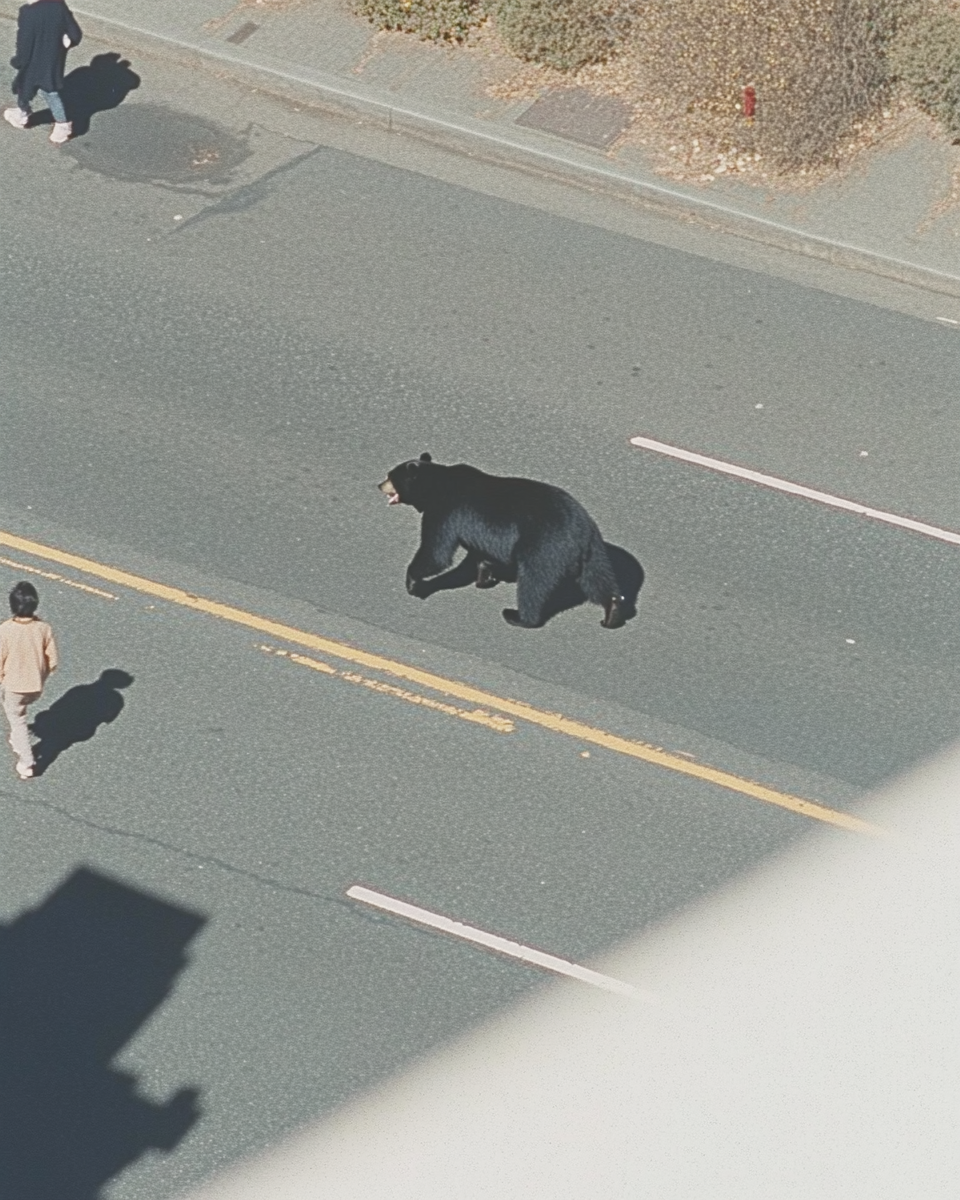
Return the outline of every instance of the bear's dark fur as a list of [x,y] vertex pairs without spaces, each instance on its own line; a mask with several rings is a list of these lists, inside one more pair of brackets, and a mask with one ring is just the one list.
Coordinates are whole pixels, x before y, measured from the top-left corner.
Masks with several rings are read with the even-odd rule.
[[423,581],[450,568],[458,548],[464,548],[476,567],[476,587],[494,587],[500,580],[517,578],[517,609],[505,609],[502,614],[509,623],[532,628],[544,624],[547,601],[566,580],[576,581],[586,598],[604,607],[603,627],[616,628],[624,624],[624,602],[600,532],[589,514],[573,497],[559,487],[529,479],[492,476],[466,464],[440,465],[425,454],[396,466],[379,486],[393,503],[409,504],[422,514],[420,546],[406,572],[407,592],[424,597],[430,592]]

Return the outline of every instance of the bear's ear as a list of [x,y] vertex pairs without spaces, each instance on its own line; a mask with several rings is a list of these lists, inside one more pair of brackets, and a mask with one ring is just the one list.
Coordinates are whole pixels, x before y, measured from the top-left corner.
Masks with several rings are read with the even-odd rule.
[[420,461],[425,462],[431,462],[432,458],[430,454],[426,452],[422,452],[420,456]]

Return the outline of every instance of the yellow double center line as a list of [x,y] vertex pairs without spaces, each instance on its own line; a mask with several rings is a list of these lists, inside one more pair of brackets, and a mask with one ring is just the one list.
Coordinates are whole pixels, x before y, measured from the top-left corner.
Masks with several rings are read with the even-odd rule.
[[793,812],[803,816],[855,832],[877,834],[887,832],[855,816],[777,790],[647,744],[612,734],[556,713],[544,711],[514,700],[327,638],[231,606],[0,530],[0,545],[71,568],[137,592],[204,613],[302,647],[412,683],[428,690],[505,714],[532,725],[666,769]]

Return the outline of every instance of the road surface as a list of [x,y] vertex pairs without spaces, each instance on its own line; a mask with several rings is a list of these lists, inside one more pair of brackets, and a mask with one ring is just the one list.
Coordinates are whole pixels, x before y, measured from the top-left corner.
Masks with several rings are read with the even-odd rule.
[[[23,1196],[160,1200],[336,1106],[549,981],[526,966],[360,908],[344,894],[358,883],[570,960],[594,965],[622,939],[700,899],[823,823],[843,823],[866,791],[944,746],[958,734],[960,547],[631,446],[638,434],[957,532],[957,333],[892,284],[866,302],[838,272],[807,287],[753,249],[682,233],[522,179],[135,54],[140,85],[60,153],[39,134],[4,133],[0,583],[35,580],[65,660],[39,707],[50,764],[38,781],[5,783],[0,956],[17,979],[6,1035],[33,1082],[0,1085],[17,1130],[7,1171]],[[417,538],[415,513],[389,508],[375,486],[394,463],[423,451],[495,472],[543,478],[572,490],[643,579],[636,620],[610,633],[590,606],[564,611],[539,632],[510,629],[499,616],[513,589],[445,591],[424,602],[406,596],[402,579]]]

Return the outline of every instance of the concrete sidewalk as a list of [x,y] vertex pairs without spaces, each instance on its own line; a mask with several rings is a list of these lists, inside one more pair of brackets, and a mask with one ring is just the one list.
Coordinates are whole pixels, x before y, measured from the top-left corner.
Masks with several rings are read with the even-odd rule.
[[[228,0],[88,0],[74,11],[102,36],[149,38],[158,47],[199,56],[234,73],[258,76],[267,86],[309,88],[322,103],[455,143],[458,149],[577,179],[741,236],[960,297],[960,206],[948,204],[960,151],[922,131],[891,150],[866,155],[858,168],[815,189],[791,196],[723,178],[702,186],[676,184],[655,173],[636,146],[603,148],[582,143],[581,136],[603,141],[587,115],[579,132],[575,118],[565,123],[565,136],[520,124],[531,107],[531,100],[510,101],[491,97],[488,88],[518,70],[518,63],[480,51],[438,46],[400,35],[378,35],[372,25],[352,13],[346,0],[306,0],[298,4],[242,2],[231,7]],[[0,9],[12,14],[11,0],[0,0]]]

